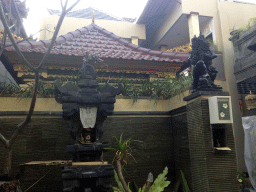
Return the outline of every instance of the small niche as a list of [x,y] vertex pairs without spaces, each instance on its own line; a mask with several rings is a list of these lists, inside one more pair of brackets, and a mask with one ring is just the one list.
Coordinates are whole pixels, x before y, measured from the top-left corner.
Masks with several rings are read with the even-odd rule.
[[228,147],[227,140],[227,136],[226,129],[227,131],[226,124],[213,124],[211,125],[212,135],[213,147],[215,151],[228,151],[232,150]]

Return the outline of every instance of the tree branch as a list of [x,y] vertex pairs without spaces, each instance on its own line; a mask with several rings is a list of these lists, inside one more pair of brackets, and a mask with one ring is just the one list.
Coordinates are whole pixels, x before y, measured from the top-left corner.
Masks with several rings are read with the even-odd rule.
[[[18,44],[28,40],[35,35],[40,32],[46,29],[40,29],[39,31],[28,37],[17,42],[15,43]],[[14,46],[12,44],[10,45],[5,46],[5,48],[8,47]],[[1,55],[1,54],[0,53],[0,55]]]
[[13,25],[9,27],[10,30],[14,27],[16,26],[17,22],[16,20],[14,25],[13,23]]
[[72,6],[69,6],[71,7],[67,9],[67,13],[68,12],[76,6],[80,1],[81,0],[77,0]]
[[80,0],[77,0],[71,7],[67,9],[68,0],[66,0],[64,7],[61,0],[61,2],[63,9],[61,14],[55,31],[51,40],[51,42],[38,67],[33,67],[31,63],[27,61],[25,57],[19,48],[17,44],[21,42],[15,42],[15,41],[10,29],[3,9],[2,0],[0,0],[0,18],[3,24],[4,28],[4,33],[2,42],[2,46],[0,52],[1,53],[5,50],[6,46],[6,41],[7,35],[16,51],[18,55],[21,59],[23,63],[27,66],[34,72],[35,76],[35,81],[33,93],[28,114],[24,120],[19,124],[17,126],[13,134],[12,135],[10,140],[7,140],[1,133],[0,136],[0,142],[3,143],[6,149],[5,165],[4,169],[5,171],[9,176],[11,169],[11,159],[12,147],[16,139],[31,120],[31,118],[33,114],[35,106],[39,83],[39,72],[46,60],[49,56],[51,50],[54,45],[56,39],[62,23],[67,12],[71,10],[75,5],[77,5]]
[[31,101],[30,108],[28,112],[28,114],[26,118],[22,123],[18,124],[16,129],[10,140],[10,146],[13,145],[14,142],[17,137],[22,131],[23,129],[31,120],[32,115],[34,111],[36,100],[37,93],[39,81],[39,74],[36,70],[35,75],[35,81],[33,93]]
[[0,52],[0,56],[1,56],[6,46],[5,43],[6,45],[6,40],[7,34],[6,36],[6,32],[4,29],[4,32],[2,40],[2,44]]
[[22,60],[24,64],[28,66],[31,70],[35,72],[35,68],[28,62],[18,47],[14,39],[7,23],[5,17],[3,9],[2,3],[0,3],[0,14],[1,20],[3,24],[6,31],[7,31],[8,37],[11,41],[18,55]]
[[43,58],[40,63],[36,69],[36,70],[40,70],[48,57],[49,57],[50,52],[54,44],[56,39],[61,26],[67,12],[71,10],[70,8],[72,8],[81,0],[77,0],[67,11],[66,8],[68,0],[66,0],[65,4],[64,9],[61,14],[58,22],[54,33],[50,44]]
[[0,140],[6,148],[7,145],[8,146],[9,143],[7,139],[0,133]]
[[37,71],[41,69],[46,60],[49,56],[51,50],[54,44],[58,34],[60,28],[64,19],[66,13],[67,12],[63,11],[60,17],[58,22],[54,33],[50,44],[40,63],[36,69]]
[[67,3],[68,5],[68,0],[66,0],[65,3],[64,8],[63,6],[62,12],[65,11],[66,11]]
[[18,19],[15,21],[18,21],[18,23],[23,31],[23,37],[24,35],[27,39],[27,37],[26,31],[23,25],[23,22],[20,15],[17,7],[15,3],[16,2],[12,2],[14,1],[12,0],[11,1],[13,4],[17,15],[18,15]]
[[62,0],[60,0],[62,10],[63,12],[63,7],[64,9],[63,4]]

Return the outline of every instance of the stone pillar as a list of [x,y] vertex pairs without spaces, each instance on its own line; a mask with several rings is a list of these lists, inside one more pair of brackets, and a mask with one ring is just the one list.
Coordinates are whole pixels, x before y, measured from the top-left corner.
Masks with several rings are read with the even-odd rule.
[[187,123],[188,139],[189,157],[190,161],[186,165],[185,177],[187,178],[191,191],[203,191],[207,192],[226,191],[238,191],[239,188],[237,180],[237,176],[236,157],[233,133],[232,124],[225,124],[225,131],[227,146],[230,150],[222,151],[216,150],[213,145],[213,138],[212,129],[210,123],[209,113],[208,98],[212,96],[226,96],[229,94],[227,93],[219,91],[212,92],[208,91],[199,91],[201,92],[196,92],[183,99],[188,102],[187,104]]
[[138,40],[139,40],[137,36],[132,36],[131,39],[132,44],[138,45]]
[[167,45],[160,45],[159,48],[160,51],[167,51],[168,49]]
[[193,35],[199,36],[200,32],[199,23],[199,13],[195,12],[191,12],[189,18],[188,18],[189,34],[190,41],[191,43],[191,39],[195,36]]

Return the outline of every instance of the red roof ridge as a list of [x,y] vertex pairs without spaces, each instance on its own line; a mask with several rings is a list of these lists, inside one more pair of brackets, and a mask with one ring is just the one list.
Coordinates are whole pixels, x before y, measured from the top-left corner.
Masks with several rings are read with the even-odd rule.
[[41,42],[45,45],[43,46],[47,48],[50,44],[51,42],[51,40],[41,40],[38,42]]
[[[59,36],[60,37],[56,38],[55,44],[58,45],[65,42],[66,41],[70,40],[75,37],[77,37],[82,34],[82,33],[87,31],[91,28],[93,28],[89,25],[79,29],[77,29],[74,31],[68,32],[67,34]],[[64,41],[61,39],[62,37],[64,40]]]

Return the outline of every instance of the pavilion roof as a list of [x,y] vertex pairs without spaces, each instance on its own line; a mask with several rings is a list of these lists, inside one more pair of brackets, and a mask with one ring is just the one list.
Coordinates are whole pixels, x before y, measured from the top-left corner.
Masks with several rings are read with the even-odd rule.
[[[138,61],[142,60],[147,61],[160,61],[180,63],[186,62],[188,61],[189,53],[169,52],[158,51],[145,48],[135,45],[128,41],[92,23],[92,24],[68,33],[57,38],[54,46],[52,50],[51,49],[51,54],[57,55],[76,56],[84,56],[87,51],[92,54],[96,54],[101,58],[121,59],[128,60],[133,60]],[[50,43],[50,40],[42,40],[37,42],[33,41],[25,41],[18,44],[22,52],[31,53],[45,53]],[[13,46],[6,47],[6,51],[15,51]]]
[[[123,20],[119,18],[104,12],[92,7],[87,7],[87,8],[76,10],[69,12],[66,15],[66,17],[72,17],[79,18],[92,19],[92,14],[94,11],[95,19],[112,20],[117,21],[121,21]],[[48,12],[52,15],[56,15],[60,16],[61,15],[61,11],[57,10],[48,9]]]

